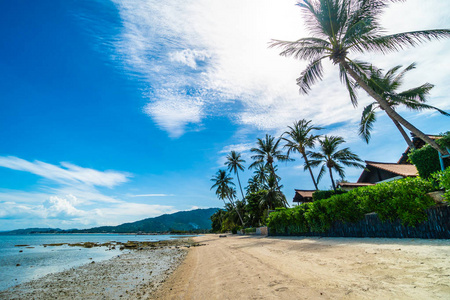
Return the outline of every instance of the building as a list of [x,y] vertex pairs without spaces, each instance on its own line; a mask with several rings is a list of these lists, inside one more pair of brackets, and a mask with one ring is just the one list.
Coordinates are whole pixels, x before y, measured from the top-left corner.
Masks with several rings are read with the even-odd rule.
[[316,191],[314,190],[301,190],[295,189],[295,195],[293,199],[293,203],[297,205],[298,205],[309,202],[313,202],[312,194]]
[[359,178],[357,183],[369,183],[374,184],[409,177],[414,177],[418,176],[418,172],[416,167],[414,165],[410,164],[386,163],[369,161],[365,161],[366,166]]

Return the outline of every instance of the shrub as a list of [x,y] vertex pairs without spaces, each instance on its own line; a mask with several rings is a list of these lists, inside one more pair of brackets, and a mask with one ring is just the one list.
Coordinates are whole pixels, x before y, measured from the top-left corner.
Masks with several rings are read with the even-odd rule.
[[[426,215],[425,210],[435,204],[426,194],[434,190],[431,182],[418,177],[416,178],[407,178],[400,180],[378,184],[374,186],[363,187],[355,189],[347,193],[331,196],[330,198],[300,205],[290,209],[278,209],[269,215],[268,222],[269,229],[278,233],[285,233],[320,232],[324,232],[330,228],[333,222],[337,221],[354,223],[362,219],[366,213],[374,212],[377,213],[381,220],[388,220],[393,221],[399,219],[405,225],[413,226],[426,220]],[[441,181],[449,184],[450,178],[450,167],[448,171]]]
[[328,190],[322,191],[324,190],[319,190],[313,193],[312,197],[313,199],[313,201],[319,201],[317,200],[327,199],[334,195],[346,193],[347,192],[341,189],[339,189],[335,191],[333,190]]
[[[420,149],[413,150],[408,156],[410,161],[415,165],[418,170],[420,177],[428,179],[431,175],[431,174],[441,170],[440,162],[438,152],[433,148],[429,145],[426,145]],[[436,141],[438,145],[442,147],[446,147],[450,148],[450,132],[446,132],[443,137]],[[444,159],[445,166],[448,167],[450,164],[450,159]]]
[[250,228],[246,228],[244,229],[244,233],[247,234],[256,233],[256,228],[252,228],[254,227]]
[[447,167],[444,171],[440,171],[433,174],[432,173],[432,178],[435,180],[438,185],[439,188],[444,190],[444,200],[449,201],[450,201],[450,167]]

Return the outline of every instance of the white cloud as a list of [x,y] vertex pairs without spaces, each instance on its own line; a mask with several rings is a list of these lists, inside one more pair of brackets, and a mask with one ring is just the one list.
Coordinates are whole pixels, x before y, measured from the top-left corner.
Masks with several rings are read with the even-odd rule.
[[[153,205],[121,201],[110,203],[103,203],[101,207],[93,206],[92,203],[86,203],[81,199],[71,194],[65,195],[61,194],[55,195],[44,194],[29,192],[23,192],[11,190],[0,190],[0,230],[8,230],[26,227],[41,227],[84,228],[107,225],[118,225],[125,222],[131,222],[146,218],[158,216],[167,213],[172,213],[177,211],[174,207],[166,205]],[[10,223],[12,219],[15,223]]]
[[131,195],[131,197],[167,197],[176,196],[173,194],[142,194],[138,195]]
[[61,162],[62,167],[39,161],[29,162],[29,161],[12,156],[0,156],[0,167],[5,167],[10,169],[29,172],[43,177],[59,183],[66,184],[82,183],[91,186],[103,186],[111,188],[119,184],[126,182],[131,175],[125,172],[109,171],[99,171],[87,168],[83,168],[70,163]]
[[202,110],[203,102],[202,98],[182,95],[175,96],[176,91],[170,90],[162,90],[158,91],[159,101],[151,102],[147,104],[144,110],[147,114],[153,117],[155,122],[162,128],[169,132],[170,136],[175,138],[181,136],[185,131],[185,126],[189,123],[200,123],[203,114]]
[[185,49],[181,51],[177,51],[169,53],[169,57],[170,61],[173,61],[181,63],[190,67],[193,69],[197,69],[197,62],[200,61],[204,61],[211,56],[205,51],[200,51],[188,49]]
[[[358,120],[360,113],[352,108],[345,88],[340,84],[335,66],[327,66],[324,81],[316,85],[309,96],[300,96],[295,81],[306,63],[278,56],[280,49],[267,49],[270,39],[294,40],[309,35],[304,29],[301,10],[295,4],[295,0],[274,1],[266,0],[229,1],[209,0],[159,2],[155,0],[125,1],[116,0],[123,23],[123,31],[116,45],[116,49],[129,69],[146,79],[153,92],[149,96],[149,103],[145,110],[161,128],[169,132],[172,137],[180,137],[188,124],[200,124],[204,118],[211,116],[226,115],[239,124],[263,130],[277,130],[300,118],[312,119],[317,124],[323,125]],[[447,50],[449,42],[430,42],[427,46],[385,56],[371,55],[362,57],[382,67],[389,68],[399,63],[408,64],[417,60],[418,68],[414,78],[409,78],[412,84],[422,84],[424,80],[436,84],[429,103],[446,108],[450,106],[445,97],[449,91],[445,82],[450,72]],[[398,3],[388,8],[382,22],[389,32],[395,32],[437,27],[449,27],[450,4],[437,0],[427,1],[411,0],[405,3]],[[360,95],[362,104],[369,101],[363,91]],[[229,100],[236,101],[241,105],[236,109]],[[427,77],[417,75],[425,72]]]

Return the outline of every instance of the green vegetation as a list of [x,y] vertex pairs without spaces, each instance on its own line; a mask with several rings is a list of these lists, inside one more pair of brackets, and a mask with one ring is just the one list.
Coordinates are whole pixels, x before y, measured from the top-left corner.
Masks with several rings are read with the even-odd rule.
[[[429,91],[435,86],[429,83],[426,83],[420,86],[401,92],[396,91],[402,85],[404,75],[409,71],[415,69],[414,63],[407,67],[400,73],[396,74],[398,70],[402,67],[399,65],[389,70],[383,75],[382,70],[372,66],[369,69],[370,77],[367,83],[377,94],[384,98],[392,109],[400,105],[404,106],[411,110],[420,111],[427,109],[431,109],[436,110],[443,115],[450,116],[449,114],[435,107],[425,104]],[[371,136],[371,132],[373,128],[373,124],[376,120],[375,110],[382,107],[376,102],[374,102],[364,108],[360,123],[359,135],[368,143]],[[402,135],[410,149],[414,149],[414,145],[406,132],[397,120],[391,118],[395,125]]]
[[[342,137],[313,135],[313,130],[322,130],[304,119],[294,123],[279,139],[266,133],[265,139],[257,139],[257,147],[251,148],[253,163],[249,166],[254,169],[254,175],[248,180],[247,195],[240,201],[236,201],[233,187],[224,187],[225,193],[216,191],[217,196],[224,201],[225,208],[212,216],[213,231],[236,231],[241,227],[254,227],[267,223],[271,229],[282,233],[321,232],[327,230],[333,222],[357,222],[367,213],[374,212],[383,220],[401,220],[403,224],[412,226],[426,219],[425,210],[434,203],[426,194],[438,185],[445,190],[448,198],[448,173],[444,172],[434,175],[434,183],[426,179],[412,178],[360,188],[345,193],[336,189],[333,172],[345,179],[345,167],[363,167],[361,159],[348,148],[339,149],[345,141]],[[415,68],[414,63],[397,73],[402,66],[396,66],[385,73],[369,63],[355,60],[350,56],[372,51],[384,54],[429,41],[450,37],[450,29],[424,30],[386,35],[378,20],[390,1],[384,0],[303,0],[298,3],[306,18],[306,26],[314,36],[292,41],[274,40],[270,46],[283,48],[280,55],[308,61],[308,65],[297,80],[301,94],[308,94],[312,85],[323,79],[322,61],[328,57],[339,69],[341,82],[345,84],[352,104],[356,107],[358,103],[356,88],[362,89],[376,101],[365,108],[361,120],[359,132],[368,143],[375,119],[375,109],[382,109],[394,123],[412,149],[413,145],[406,133],[406,128],[429,145],[421,150],[415,150],[410,156],[411,161],[416,165],[422,178],[426,178],[439,169],[438,152],[444,154],[448,136],[437,143],[398,114],[395,109],[399,105],[414,110],[433,109],[444,115],[449,113],[425,104],[426,97],[433,85],[428,83],[402,92],[396,92],[402,83],[405,73]],[[316,190],[313,196],[314,202],[288,209],[275,162],[292,161],[294,152],[300,154],[304,163],[304,171],[308,170]],[[236,174],[240,185],[238,170],[244,170],[235,164],[240,154],[233,152],[227,158],[228,169]],[[317,191],[319,182],[327,170],[330,175],[333,191]],[[312,168],[321,166],[317,179],[314,175]],[[286,155],[280,149],[280,141],[285,141]],[[320,146],[317,152],[312,151],[318,141]],[[242,216],[240,226],[236,216]],[[267,213],[276,208],[267,219]]]
[[338,150],[338,147],[346,141],[343,138],[338,136],[327,136],[325,135],[323,139],[319,139],[320,147],[319,152],[311,152],[310,155],[311,158],[310,165],[315,167],[316,166],[322,165],[318,177],[319,181],[324,174],[326,169],[328,169],[334,191],[336,191],[336,188],[333,176],[332,170],[334,170],[342,177],[340,178],[345,178],[345,174],[344,169],[342,165],[347,166],[364,168],[364,166],[360,163],[362,160],[348,148]]
[[434,181],[438,184],[438,187],[444,191],[444,199],[442,200],[449,201],[450,201],[450,167],[447,167],[444,171],[440,171],[435,173],[431,176]]
[[425,194],[434,190],[433,185],[430,181],[418,178],[407,178],[400,180],[378,184],[375,186],[361,187],[353,190],[347,193],[335,195],[328,198],[300,205],[291,209],[279,209],[269,215],[268,223],[269,229],[281,233],[287,232],[291,233],[314,232],[323,232],[330,228],[331,224],[337,221],[353,223],[362,219],[365,214],[373,212],[378,214],[381,220],[387,220],[391,221],[400,220],[405,225],[413,226],[426,220],[425,208],[426,209],[434,205],[433,200]]
[[[409,157],[410,161],[415,165],[418,170],[419,174],[422,178],[430,178],[431,174],[441,170],[438,152],[429,145],[426,145],[420,149],[417,149],[410,152]],[[437,142],[441,147],[445,147],[450,148],[450,132],[446,132]],[[450,166],[450,159],[444,159],[445,167]]]
[[[213,232],[236,232],[240,229],[258,227],[266,224],[269,212],[279,208],[286,208],[288,203],[282,189],[281,179],[277,174],[277,167],[273,161],[292,161],[288,154],[297,153],[301,154],[305,162],[305,170],[309,170],[308,165],[314,166],[321,162],[317,158],[324,157],[322,171],[326,166],[329,170],[333,187],[335,186],[332,172],[336,172],[343,178],[345,174],[341,165],[361,167],[360,159],[347,148],[340,150],[336,149],[345,142],[342,137],[326,137],[322,139],[317,135],[310,135],[311,130],[318,130],[322,128],[312,126],[310,121],[301,120],[283,134],[290,137],[278,138],[268,135],[263,139],[257,139],[257,147],[251,148],[251,152],[256,153],[251,157],[254,161],[249,168],[254,168],[253,176],[248,180],[247,193],[242,201],[237,200],[233,179],[225,170],[219,170],[211,180],[214,184],[210,189],[215,189],[217,197],[224,202],[224,208],[216,212],[211,218]],[[235,151],[231,151],[225,163],[228,167],[229,172],[237,174],[238,170],[244,171],[242,155]],[[315,197],[324,197],[343,192],[339,190],[334,191],[317,191]],[[316,141],[320,143],[323,154],[311,152],[305,148],[313,148]],[[284,148],[287,148],[287,154],[282,153],[280,142],[285,140]],[[318,182],[323,174],[323,170],[317,179],[312,182]],[[308,164],[308,156],[311,160]],[[318,206],[312,208],[317,210]],[[310,218],[315,217],[311,214]]]
[[[311,120],[307,121],[303,119],[294,123],[294,127],[288,126],[289,130],[282,135],[282,139],[286,142],[285,148],[287,148],[287,154],[288,158],[291,153],[300,153],[305,163],[304,168],[305,170],[308,169],[312,180],[316,190],[318,190],[318,186],[312,171],[311,166],[308,160],[307,149],[313,149],[315,146],[315,142],[319,139],[320,135],[313,135],[311,132],[314,130],[321,130],[321,127],[314,126],[311,124]],[[287,137],[283,137],[283,135],[287,135]]]
[[312,196],[314,201],[325,199],[327,199],[336,194],[341,194],[346,193],[346,191],[339,189],[335,190],[321,190],[314,192]]
[[306,94],[310,91],[311,86],[322,79],[324,71],[322,63],[323,59],[330,59],[339,69],[341,82],[345,84],[352,103],[355,107],[358,102],[356,87],[361,88],[371,96],[387,114],[391,119],[396,121],[437,150],[444,154],[446,152],[426,135],[402,117],[389,105],[388,101],[368,84],[370,80],[369,63],[354,60],[350,54],[358,54],[368,52],[376,52],[384,54],[402,49],[411,46],[415,46],[427,41],[443,39],[450,36],[450,29],[426,30],[385,35],[379,21],[384,9],[392,1],[374,0],[305,0],[297,4],[303,9],[306,26],[313,35],[312,37],[301,38],[295,41],[284,41],[276,40],[272,41],[272,47],[280,47],[284,50],[279,55],[289,56],[310,62],[302,72],[297,81],[301,93]]

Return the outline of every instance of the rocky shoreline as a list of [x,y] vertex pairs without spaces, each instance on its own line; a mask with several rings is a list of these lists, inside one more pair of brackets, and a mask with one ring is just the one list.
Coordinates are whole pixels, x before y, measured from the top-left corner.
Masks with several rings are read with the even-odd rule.
[[184,259],[187,253],[187,249],[193,246],[199,246],[190,239],[178,239],[180,240],[163,241],[152,243],[137,243],[132,247],[126,247],[134,250],[128,253],[122,254],[109,260],[96,263],[95,261],[77,268],[73,268],[62,272],[49,274],[39,279],[24,283],[0,292],[0,299],[149,299],[153,293],[179,265]]

